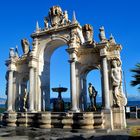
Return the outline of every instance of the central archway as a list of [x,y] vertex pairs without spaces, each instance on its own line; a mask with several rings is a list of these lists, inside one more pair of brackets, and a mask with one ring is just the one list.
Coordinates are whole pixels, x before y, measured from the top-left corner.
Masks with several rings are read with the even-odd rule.
[[68,53],[66,51],[67,46],[61,46],[61,47],[55,50],[51,57],[50,70],[50,90],[51,106],[51,110],[52,108],[53,110],[52,105],[54,101],[54,100],[58,98],[58,93],[52,91],[52,88],[62,86],[60,87],[64,87],[68,89],[67,90],[66,92],[62,94],[62,98],[64,102],[70,101],[70,66],[68,62],[69,58]]
[[55,39],[50,41],[50,40],[46,43],[44,47],[43,46],[40,52],[42,54],[38,56],[40,56],[39,60],[41,61],[39,61],[39,65],[40,83],[39,81],[41,94],[40,96],[41,110],[50,110],[50,65],[51,57],[55,51],[57,49],[64,46],[68,46],[67,44],[67,40],[60,38],[55,38]]

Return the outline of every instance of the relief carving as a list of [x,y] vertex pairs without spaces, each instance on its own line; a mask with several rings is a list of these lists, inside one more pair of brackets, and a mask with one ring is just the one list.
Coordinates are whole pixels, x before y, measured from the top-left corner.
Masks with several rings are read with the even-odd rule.
[[76,44],[76,46],[80,44],[80,39],[78,35],[77,30],[72,30],[70,36],[71,37],[70,40],[70,46],[75,46]]
[[[51,25],[51,27],[59,26],[64,25],[66,25],[70,23],[70,20],[68,19],[68,15],[67,11],[65,11],[63,12],[61,8],[58,6],[52,6],[54,7],[50,8],[49,17]],[[48,26],[48,22],[47,24],[48,20],[44,20],[45,26],[46,27]]]
[[58,6],[52,6],[54,7],[50,8],[49,15],[51,23],[51,25],[52,27],[60,25],[62,16],[63,15],[62,12],[61,8]]

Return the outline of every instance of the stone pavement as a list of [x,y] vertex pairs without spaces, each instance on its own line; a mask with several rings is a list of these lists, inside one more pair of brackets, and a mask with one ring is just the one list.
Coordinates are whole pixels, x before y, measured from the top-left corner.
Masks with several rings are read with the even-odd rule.
[[[130,133],[129,135],[130,129],[128,128],[125,130],[121,130],[108,132],[104,131],[97,131],[97,133],[94,132],[96,131],[90,130],[77,130],[59,129],[44,129],[34,128],[12,127],[5,127],[1,126],[0,131],[0,140],[57,140],[63,140],[61,139],[68,140],[72,140],[70,139],[77,140],[115,140],[140,140],[140,137],[130,137]],[[139,125],[140,125],[140,119],[138,120],[127,120],[127,122],[128,126]]]

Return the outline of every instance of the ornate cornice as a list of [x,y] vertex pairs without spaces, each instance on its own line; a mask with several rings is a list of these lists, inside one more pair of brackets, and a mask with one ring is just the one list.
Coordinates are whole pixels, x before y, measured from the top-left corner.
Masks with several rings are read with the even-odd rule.
[[81,29],[81,28],[80,24],[76,23],[74,24],[70,24],[56,27],[52,27],[47,30],[41,30],[41,31],[37,33],[35,32],[31,34],[31,37],[34,38],[40,37],[45,35],[48,34],[53,34],[58,32],[61,31],[69,30],[73,28],[77,28]]

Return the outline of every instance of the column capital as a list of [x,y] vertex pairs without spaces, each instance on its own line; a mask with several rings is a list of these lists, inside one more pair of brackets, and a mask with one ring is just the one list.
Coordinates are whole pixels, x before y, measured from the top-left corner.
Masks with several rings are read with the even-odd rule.
[[30,60],[28,66],[31,68],[36,68],[37,66],[37,61],[33,60]]
[[16,71],[16,67],[15,63],[10,63],[8,66],[8,71]]
[[73,53],[77,54],[77,52],[78,52],[76,48],[69,48],[65,50],[70,54],[74,54]]
[[102,48],[101,50],[100,48],[100,56],[102,57],[106,57],[107,55],[107,49],[106,48]]
[[102,42],[95,45],[100,49],[104,48],[108,48],[109,46],[108,42]]
[[73,58],[67,61],[70,63],[76,62],[75,58]]

